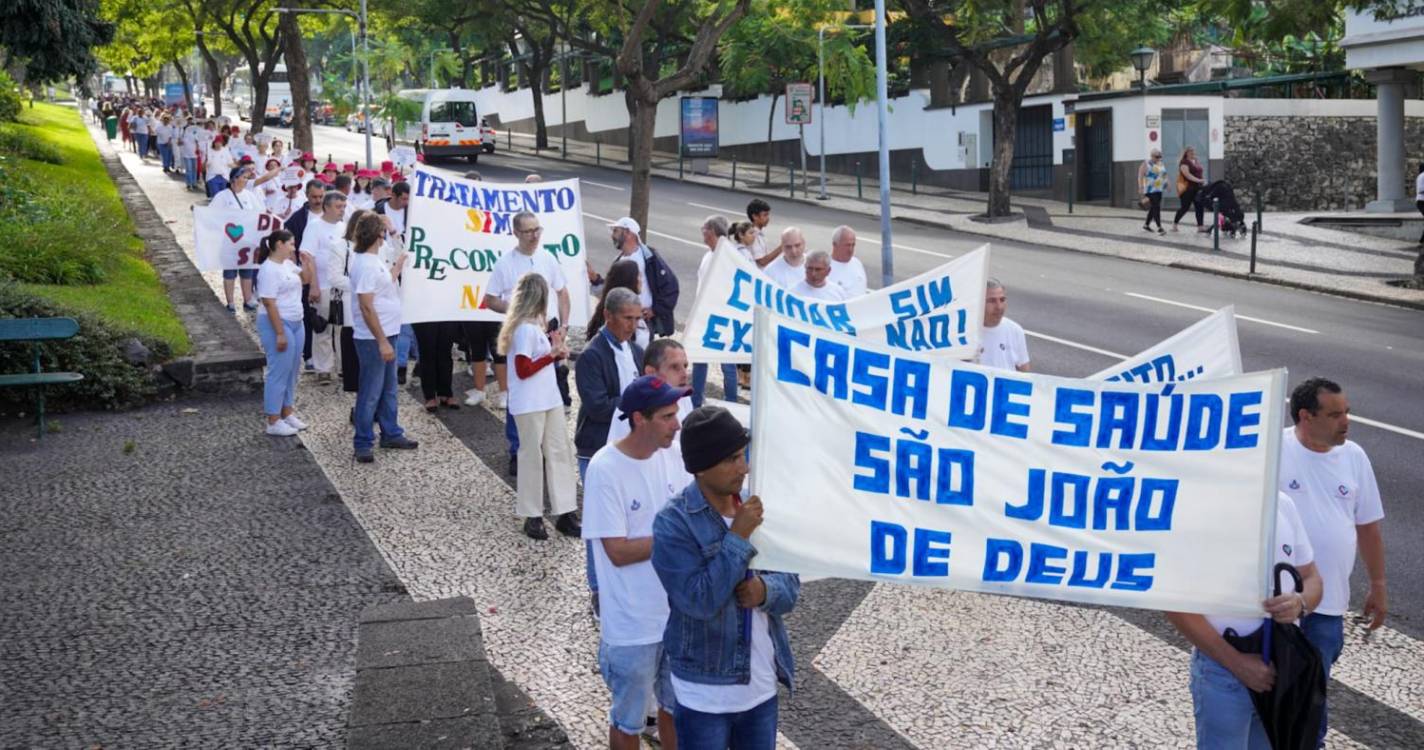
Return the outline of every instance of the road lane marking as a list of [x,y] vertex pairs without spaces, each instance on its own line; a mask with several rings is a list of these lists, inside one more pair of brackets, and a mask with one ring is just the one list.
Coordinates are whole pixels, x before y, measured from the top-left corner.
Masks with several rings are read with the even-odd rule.
[[[644,229],[646,234],[652,235],[672,240],[706,250],[706,245],[701,242],[696,242],[672,235],[652,230]],[[609,224],[614,223],[613,219],[592,214],[588,212],[583,212],[584,216]]]
[[[893,243],[894,248],[927,255],[949,259],[954,259],[954,255],[937,251],[933,251],[915,247],[903,245],[898,243]],[[862,237],[858,235],[857,240],[873,243],[879,245],[883,244],[881,240],[872,238],[867,236]]]
[[1025,334],[1033,337],[1074,348],[1121,360],[1127,360],[1128,356],[1076,342],[1032,331],[1025,330]]
[[579,178],[581,183],[594,186],[621,192],[626,192],[625,188],[619,186],[592,181],[583,178]]
[[[707,209],[710,210],[725,214],[729,214],[729,218],[734,217],[740,217],[744,212],[737,211],[710,205],[693,202],[688,201],[687,205],[694,207]],[[732,219],[736,220],[740,219]]]
[[[1209,313],[1214,313],[1217,309],[1131,292],[1124,292],[1125,296]],[[1320,332],[1316,330],[1239,314],[1234,317],[1238,319],[1286,329],[1309,334],[1319,334]]]
[[1424,440],[1424,432],[1416,431],[1390,424],[1358,416],[1352,413],[1348,418],[1352,421],[1371,426],[1405,436],[1420,440]]

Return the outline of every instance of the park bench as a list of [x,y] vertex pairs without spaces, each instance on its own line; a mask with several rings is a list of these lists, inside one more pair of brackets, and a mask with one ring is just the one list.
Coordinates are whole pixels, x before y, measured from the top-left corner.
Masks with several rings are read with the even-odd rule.
[[0,387],[33,386],[36,392],[38,434],[41,439],[45,433],[44,388],[49,385],[73,383],[83,380],[83,374],[68,372],[43,372],[41,364],[41,341],[67,339],[76,335],[79,329],[77,321],[72,318],[28,318],[0,320],[0,344],[12,342],[31,342],[33,353],[33,368],[31,372],[12,374],[0,374]]

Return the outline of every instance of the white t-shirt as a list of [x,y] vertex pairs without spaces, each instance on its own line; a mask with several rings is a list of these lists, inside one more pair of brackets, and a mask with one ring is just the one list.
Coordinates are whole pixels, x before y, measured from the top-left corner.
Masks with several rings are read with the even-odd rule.
[[558,317],[557,292],[566,288],[566,280],[558,260],[549,252],[537,247],[532,255],[525,255],[517,249],[506,251],[495,264],[485,293],[510,302],[519,278],[532,271],[538,273],[549,283],[550,291],[546,318],[553,319]]
[[792,293],[804,299],[810,299],[834,302],[844,302],[848,297],[844,289],[837,284],[829,280],[820,288],[813,287],[804,279],[789,289]]
[[217,150],[208,149],[205,155],[205,176],[207,180],[220,176],[226,179],[234,163],[231,153],[224,147]]
[[755,262],[757,259],[753,246],[749,246],[738,243],[735,247],[736,251],[748,260]]
[[1301,444],[1292,426],[1284,429],[1279,470],[1279,490],[1292,497],[1313,547],[1325,592],[1315,611],[1328,615],[1344,615],[1349,606],[1350,576],[1356,560],[1357,536],[1356,526],[1374,523],[1384,517],[1380,495],[1370,461],[1359,445],[1350,440],[1326,453],[1315,452]]
[[804,255],[799,265],[793,265],[787,261],[786,255],[782,253],[763,270],[771,279],[784,288],[790,289],[805,279]]
[[396,209],[392,207],[387,203],[385,207],[385,211],[384,215],[389,218],[392,228],[397,235],[403,235],[405,231],[405,225],[408,208]]
[[[678,704],[705,713],[725,714],[747,711],[774,697],[777,690],[774,647],[769,634],[769,616],[758,607],[751,610],[750,679],[747,685],[714,685],[688,682],[680,679],[674,674],[671,679]],[[723,517],[724,522],[730,527],[732,518]]]
[[[1315,554],[1295,504],[1288,495],[1279,492],[1273,568],[1276,563],[1288,563],[1297,568],[1315,561]],[[1208,615],[1206,620],[1223,635],[1228,627],[1232,629],[1239,635],[1248,636],[1263,626],[1264,618],[1221,617]],[[1282,575],[1282,592],[1288,592],[1291,582],[1288,576]]]
[[348,197],[348,206],[353,207],[353,210],[365,209],[368,210],[373,207],[374,202],[369,192],[362,192],[358,193],[353,191]]
[[597,576],[602,641],[613,646],[627,646],[661,643],[669,612],[668,598],[649,559],[619,567],[613,564],[600,540],[606,538],[644,539],[651,537],[654,519],[670,497],[681,491],[692,478],[684,471],[676,471],[657,454],[642,460],[632,458],[611,443],[602,448],[591,458],[587,469],[584,488],[583,539],[592,541],[593,560]]
[[867,275],[862,262],[857,258],[853,256],[848,262],[842,263],[832,258],[830,263],[831,269],[828,280],[839,284],[847,293],[848,298],[854,298],[865,294],[868,288]]
[[747,248],[753,260],[759,260],[767,255],[769,251],[765,237],[764,231],[757,227],[754,231],[754,238],[752,244]]
[[285,221],[289,217],[297,210],[303,207],[306,202],[305,198],[298,193],[295,197],[288,198],[284,191],[267,195],[266,203],[267,209]]
[[213,196],[209,204],[211,208],[230,210],[261,210],[265,208],[266,204],[263,198],[257,194],[249,187],[239,191],[234,191],[231,186]]
[[[351,261],[350,273],[353,296],[348,305],[353,308],[359,306],[359,294],[374,294],[373,306],[383,332],[387,338],[398,334],[401,324],[401,306],[399,289],[388,268],[372,252],[354,255]],[[374,340],[374,336],[366,322],[364,316],[353,311],[352,324],[354,339]]]
[[183,129],[179,140],[180,154],[182,158],[196,158],[198,152],[197,149],[199,144],[198,133],[202,132],[202,129],[194,125],[190,125]]
[[618,261],[631,261],[637,264],[639,281],[639,300],[645,309],[651,308],[653,302],[646,274],[646,260],[644,256],[645,247],[640,245],[631,255],[621,255]]
[[140,115],[131,116],[128,122],[130,130],[133,134],[148,134],[148,127],[146,119]]
[[536,360],[552,352],[552,347],[544,328],[529,322],[523,322],[515,329],[508,354],[511,365],[508,383],[507,413],[515,416],[546,411],[551,409],[562,408],[563,402],[555,377],[555,365],[550,363],[528,378],[521,378],[514,370],[514,358],[521,355]]
[[[301,286],[300,269],[290,260],[278,263],[269,258],[261,264],[256,282],[256,292],[259,299],[274,299],[282,321],[297,322],[303,320],[303,312],[301,302]],[[258,312],[259,317],[266,317],[268,313],[266,305],[261,303]]]
[[978,363],[984,366],[1003,370],[1016,371],[1018,366],[1027,364],[1030,360],[1024,331],[1021,326],[1007,317],[1003,317],[998,325],[993,327],[982,326]]
[[[316,279],[320,289],[331,289],[333,271],[330,267],[330,256],[340,247],[344,247],[345,221],[330,223],[319,215],[314,214],[309,221],[302,237],[301,251],[312,254],[316,262]],[[388,334],[393,333],[387,329]]]
[[172,138],[172,130],[171,126],[164,124],[160,121],[154,126],[154,130],[157,141],[160,145],[165,145],[171,142]]

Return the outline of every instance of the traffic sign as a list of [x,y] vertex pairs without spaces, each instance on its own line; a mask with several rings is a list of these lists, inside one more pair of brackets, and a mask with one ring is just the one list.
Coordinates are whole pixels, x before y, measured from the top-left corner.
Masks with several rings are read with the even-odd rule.
[[786,87],[785,97],[786,101],[785,122],[790,125],[804,125],[813,123],[813,86],[809,83],[789,83]]

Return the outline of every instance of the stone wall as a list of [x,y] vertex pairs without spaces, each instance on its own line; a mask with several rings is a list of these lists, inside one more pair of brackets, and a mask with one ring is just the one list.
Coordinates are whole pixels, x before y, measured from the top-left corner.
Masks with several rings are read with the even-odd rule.
[[[1359,209],[1376,197],[1376,118],[1365,116],[1229,116],[1225,116],[1225,177],[1233,184],[1244,207],[1250,204],[1255,190],[1262,190],[1266,207],[1271,210],[1312,211]],[[1414,176],[1424,155],[1424,117],[1407,117],[1405,127],[1407,194],[1412,197]]]

